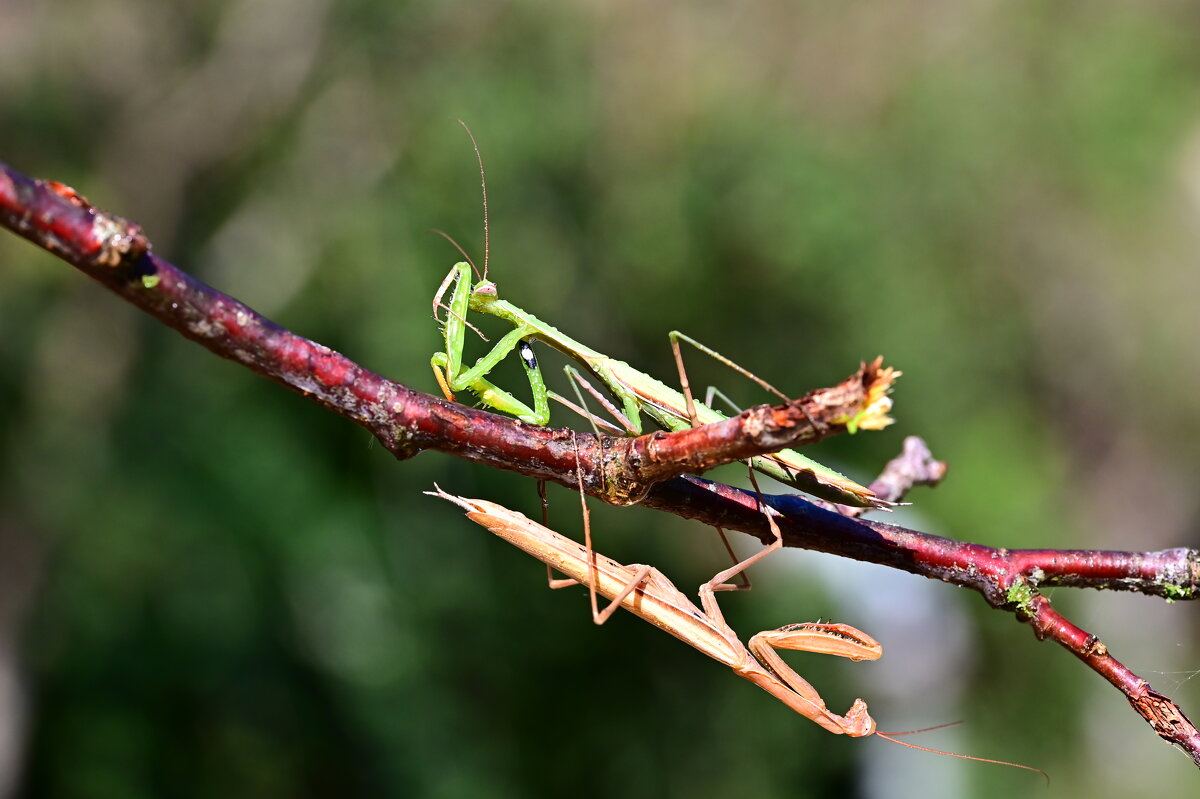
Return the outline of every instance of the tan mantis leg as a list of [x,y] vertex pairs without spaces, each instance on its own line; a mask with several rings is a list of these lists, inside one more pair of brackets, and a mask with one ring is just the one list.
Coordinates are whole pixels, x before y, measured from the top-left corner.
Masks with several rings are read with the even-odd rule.
[[[555,578],[553,569],[547,562],[546,567],[547,585],[552,590],[556,590],[578,584],[578,581],[570,578]],[[549,503],[546,488],[547,485],[545,480],[537,480],[537,489],[542,511],[542,526],[549,528],[548,513]]]
[[[579,450],[577,438],[573,433],[573,444],[575,451],[577,464],[576,471],[577,485],[584,525],[585,549],[590,577],[588,584],[592,618],[595,624],[603,625],[620,606],[622,601],[640,585],[644,582],[653,569],[647,565],[641,565],[629,581],[609,602],[603,610],[598,609],[596,582],[596,553],[592,546],[590,519],[590,511],[587,507],[582,478],[582,467],[578,465],[579,459]],[[552,590],[580,584],[578,580],[571,578],[554,578],[552,569],[547,563],[547,583]],[[543,509],[543,527],[547,527],[548,502],[546,498],[544,481],[539,481],[538,485]]]
[[777,654],[776,648],[836,655],[855,661],[878,659],[882,654],[882,646],[865,633],[849,625],[809,623],[787,625],[776,630],[760,632],[750,639],[749,648],[762,665],[777,681],[790,689],[791,697],[786,697],[764,685],[759,680],[748,677],[803,715],[830,731],[854,737],[869,736],[876,731],[875,720],[869,715],[865,701],[858,697],[843,717],[829,711],[817,690],[796,672]]

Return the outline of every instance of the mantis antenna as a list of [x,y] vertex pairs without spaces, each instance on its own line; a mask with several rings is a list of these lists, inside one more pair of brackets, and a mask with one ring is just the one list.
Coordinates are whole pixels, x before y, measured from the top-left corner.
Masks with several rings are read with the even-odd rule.
[[456,240],[443,230],[433,227],[432,231],[445,239],[462,255],[475,271],[476,275],[479,275],[479,271],[470,255],[466,251]]
[[1042,769],[1036,767],[1009,761],[974,756],[951,752],[898,740],[897,736],[916,734],[951,726],[949,723],[928,728],[901,732],[886,732],[875,731],[875,736],[892,743],[917,750],[960,759],[1005,766],[1038,773],[1043,777],[1048,788],[1050,783],[1050,775]]
[[486,176],[479,147],[473,134],[465,122],[460,118],[458,121],[463,127],[470,139],[476,156],[480,171],[481,180],[483,211],[484,255],[484,265],[481,280],[486,280],[488,271],[489,247],[488,203],[487,199]]

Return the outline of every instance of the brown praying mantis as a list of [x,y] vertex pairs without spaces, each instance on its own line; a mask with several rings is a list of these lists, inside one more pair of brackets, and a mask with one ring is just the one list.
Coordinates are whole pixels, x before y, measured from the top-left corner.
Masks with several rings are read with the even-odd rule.
[[[590,517],[584,497],[581,472],[576,474],[584,520],[585,541],[583,545],[497,503],[448,494],[438,486],[428,493],[463,507],[468,518],[569,577],[549,582],[553,589],[577,584],[589,586],[593,622],[601,625],[621,606],[728,667],[829,732],[854,737],[876,736],[907,747],[958,758],[1015,767],[1049,776],[1039,768],[1013,762],[953,753],[901,741],[892,736],[907,734],[879,732],[864,700],[858,697],[844,716],[828,709],[817,690],[777,655],[778,648],[835,655],[855,661],[880,659],[882,645],[851,625],[822,623],[792,624],[755,634],[745,646],[722,614],[715,595],[738,573],[782,547],[782,536],[772,514],[776,512],[761,503],[775,540],[762,550],[714,576],[699,588],[699,608],[658,569],[644,564],[623,565],[595,551],[591,546]],[[598,608],[597,593],[610,601],[603,610]]]
[[[585,541],[583,545],[499,504],[452,495],[435,486],[431,494],[455,503],[467,511],[467,517],[571,579],[553,582],[551,587],[579,584],[590,588],[593,619],[601,625],[621,606],[725,665],[831,733],[863,738],[877,731],[863,699],[856,699],[844,717],[831,712],[814,687],[784,662],[775,649],[801,650],[841,656],[855,661],[879,659],[883,647],[866,633],[844,624],[795,624],[753,635],[747,648],[725,620],[716,599],[716,591],[744,569],[782,547],[782,538],[768,508],[764,508],[776,541],[748,558],[719,573],[699,588],[699,608],[662,573],[652,566],[640,564],[623,565],[592,550],[585,503]],[[597,593],[611,601],[603,610],[597,610]]]

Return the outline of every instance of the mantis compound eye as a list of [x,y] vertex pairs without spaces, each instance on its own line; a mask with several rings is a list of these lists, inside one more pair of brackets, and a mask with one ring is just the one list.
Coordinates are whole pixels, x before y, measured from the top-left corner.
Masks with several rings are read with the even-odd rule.
[[531,346],[527,341],[521,341],[518,348],[519,355],[527,370],[533,370],[538,368],[538,364],[535,355]]

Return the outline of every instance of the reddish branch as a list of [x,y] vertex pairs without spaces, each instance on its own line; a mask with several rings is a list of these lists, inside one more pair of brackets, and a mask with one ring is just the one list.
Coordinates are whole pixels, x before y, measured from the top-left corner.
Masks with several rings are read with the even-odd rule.
[[[632,439],[578,434],[578,461],[571,431],[536,427],[433,397],[377,375],[340,354],[279,327],[241,303],[197,281],[151,253],[147,239],[136,225],[101,211],[61,184],[32,180],[0,164],[0,223],[62,258],[168,326],[215,352],[298,392],[367,428],[399,459],[433,448],[486,464],[574,487],[576,469],[582,469],[588,493],[614,503],[635,502],[767,539],[770,534],[754,494],[686,474],[841,432],[884,378],[878,362],[864,366],[844,382],[780,406],[755,408],[724,422],[678,433],[656,433]],[[1200,577],[1200,551],[1182,548],[1155,552],[1068,550],[1006,550],[951,540],[879,522],[858,519],[847,509],[820,507],[792,495],[765,498],[778,512],[786,544],[881,564],[974,589],[993,607],[1011,611],[1040,637],[1057,642],[1118,688],[1160,736],[1184,750],[1200,765],[1200,733],[1177,706],[1114,658],[1100,640],[1065,619],[1039,590],[1046,585],[1134,591],[1175,600],[1196,598]],[[936,483],[946,471],[915,438],[871,487],[882,497],[898,501],[912,485]]]

